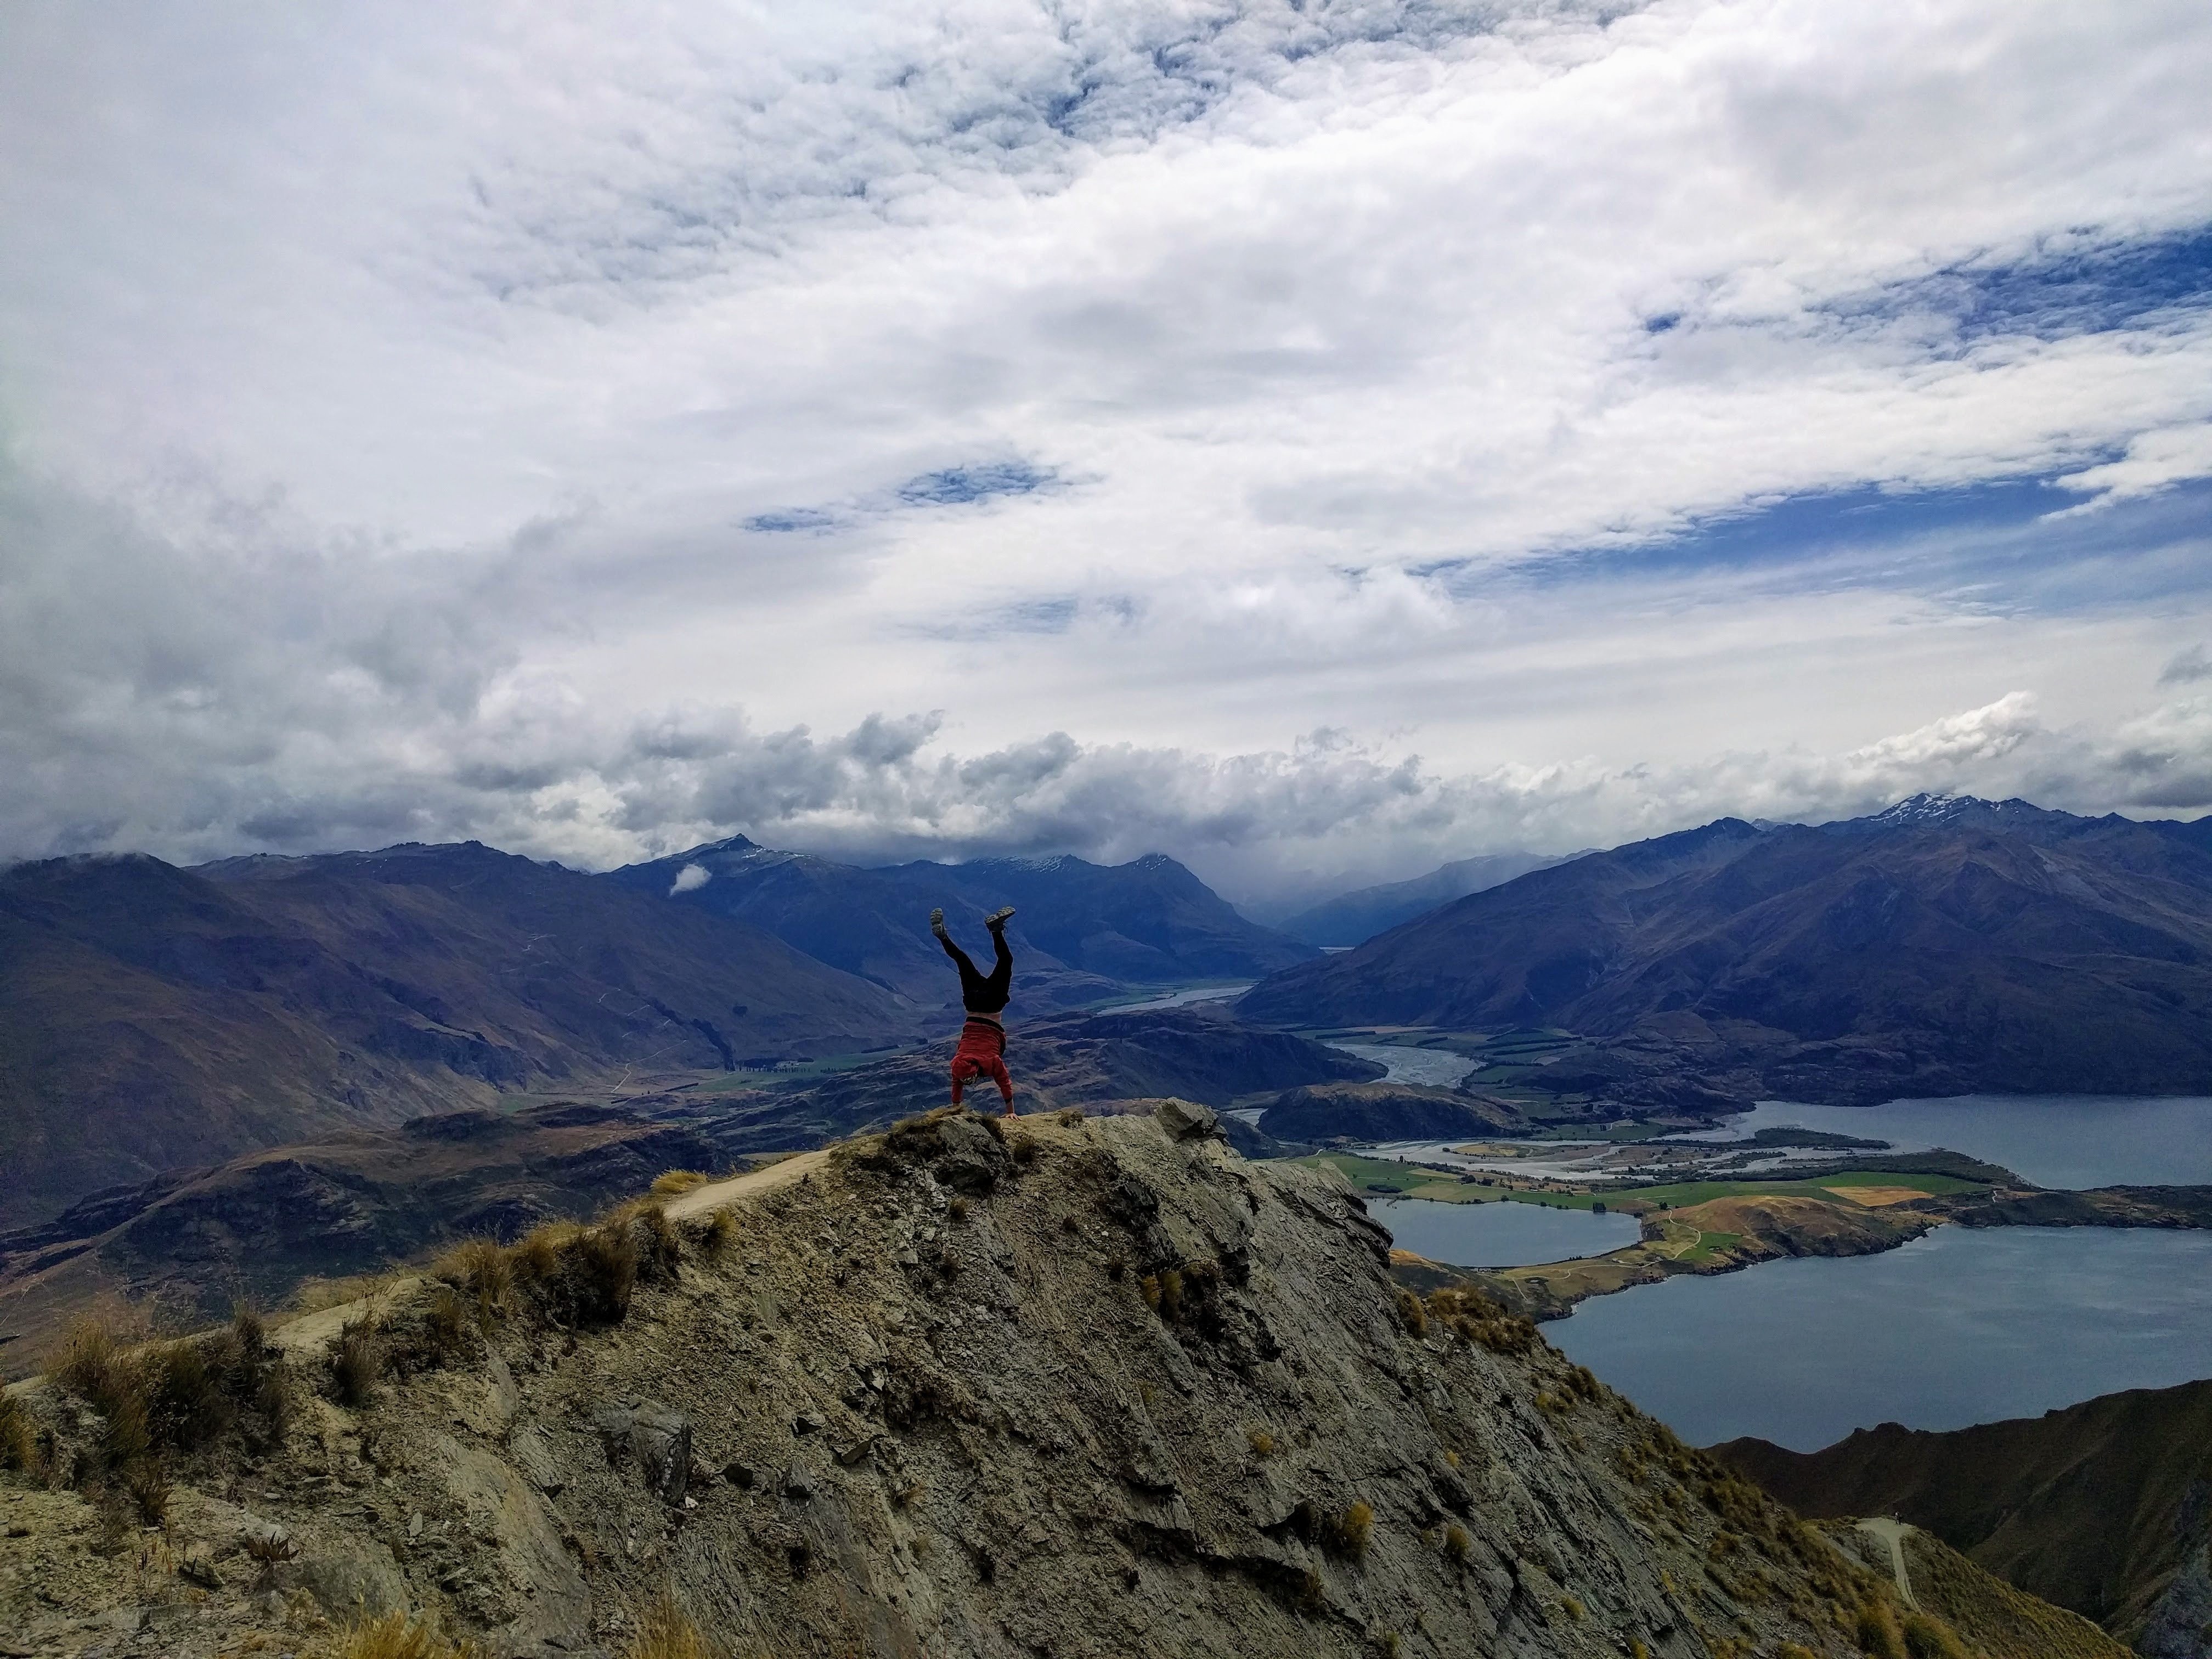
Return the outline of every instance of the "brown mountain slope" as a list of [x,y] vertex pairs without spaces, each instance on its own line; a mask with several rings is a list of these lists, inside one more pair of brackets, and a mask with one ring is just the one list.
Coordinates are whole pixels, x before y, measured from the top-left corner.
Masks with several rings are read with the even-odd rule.
[[691,1131],[603,1106],[558,1104],[506,1115],[480,1109],[424,1116],[392,1128],[345,1130],[321,1140],[253,1153],[208,1170],[173,1171],[136,1187],[99,1194],[41,1224],[0,1235],[0,1376],[26,1373],[68,1322],[105,1296],[141,1304],[165,1322],[200,1323],[225,1316],[234,1302],[279,1306],[306,1280],[369,1273],[475,1237],[510,1240],[544,1220],[590,1216],[672,1170],[720,1167],[720,1156]]
[[1656,1107],[1695,1106],[1706,1095],[1852,1102],[1982,1091],[2148,1092],[2212,1090],[2212,854],[2195,839],[2115,817],[2087,820],[2012,802],[1917,801],[1875,818],[1814,828],[1755,826],[1734,820],[1576,860],[1466,898],[1343,954],[1285,971],[1255,987],[1238,1005],[1245,1017],[1280,1024],[1413,1024],[1471,1030],[1551,1025],[1598,1040],[1516,1080],[1522,1085]]
[[2027,1594],[1990,1575],[1924,1530],[1876,1520],[1870,1528],[1850,1522],[1826,1522],[1819,1528],[1822,1534],[1873,1572],[1895,1577],[1900,1566],[1911,1604],[1942,1620],[1956,1631],[1971,1632],[1976,1659],[2129,1659],[2130,1650],[2086,1619]]
[[[1898,1616],[1886,1583],[1553,1352],[1527,1328],[1449,1297],[1425,1307],[1393,1291],[1381,1234],[1350,1198],[1306,1171],[1245,1164],[1206,1136],[1202,1108],[1172,1106],[1158,1117],[996,1124],[950,1114],[764,1171],[514,1262],[518,1284],[395,1289],[382,1303],[307,1318],[278,1334],[298,1402],[281,1423],[252,1347],[227,1340],[208,1356],[252,1389],[234,1429],[198,1423],[166,1457],[167,1534],[160,1554],[99,1553],[98,1505],[148,1502],[149,1453],[99,1474],[112,1438],[57,1379],[15,1396],[93,1479],[76,1493],[3,1477],[0,1617],[39,1647],[94,1631],[118,1656],[305,1648],[319,1610],[419,1610],[501,1655],[617,1655],[665,1595],[734,1654],[939,1656],[1483,1656],[1483,1659],[1856,1656],[1847,1628]],[[483,1336],[455,1316],[489,1307]]]
[[1714,1450],[1806,1516],[1894,1515],[1930,1533],[2010,1583],[2091,1619],[2154,1659],[2212,1654],[2212,1381],[2107,1395],[2034,1419],[2010,1420],[1940,1434],[1905,1430],[1893,1424],[1860,1432],[1818,1452],[1800,1455],[1756,1439],[1738,1440]]
[[191,872],[141,856],[50,860],[0,872],[0,1226],[50,1216],[84,1193],[353,1125],[389,1124],[529,1085],[617,1076],[634,1064],[712,1066],[842,1051],[896,1042],[912,1017],[883,989],[829,969],[743,923],[671,906],[584,875],[470,845],[297,860],[252,860]]

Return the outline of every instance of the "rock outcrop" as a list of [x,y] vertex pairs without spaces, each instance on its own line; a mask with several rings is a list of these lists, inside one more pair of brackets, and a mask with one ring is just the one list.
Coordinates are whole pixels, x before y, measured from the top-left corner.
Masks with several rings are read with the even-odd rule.
[[[621,1653],[647,1609],[669,1595],[732,1653],[918,1656],[1480,1655],[1487,1659],[1856,1656],[1860,1615],[1889,1604],[1886,1583],[1548,1347],[1529,1325],[1457,1290],[1420,1299],[1388,1277],[1389,1235],[1322,1173],[1246,1164],[1192,1110],[1162,1116],[992,1120],[941,1111],[576,1231],[541,1234],[440,1282],[418,1279],[279,1328],[280,1370],[249,1332],[212,1339],[197,1371],[172,1349],[131,1363],[97,1354],[12,1395],[23,1455],[78,1473],[81,1491],[1,1476],[0,1623],[27,1650],[201,1658],[265,1633],[296,1651],[324,1621],[404,1607],[507,1656]],[[212,1366],[255,1406],[179,1443],[158,1468],[117,1440],[129,1375],[174,1391]]]

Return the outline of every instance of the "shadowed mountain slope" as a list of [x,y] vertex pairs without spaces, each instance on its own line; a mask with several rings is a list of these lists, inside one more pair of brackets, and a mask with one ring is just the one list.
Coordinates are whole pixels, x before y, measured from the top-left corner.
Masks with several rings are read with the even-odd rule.
[[2212,1381],[2163,1389],[2118,1392],[2045,1414],[1936,1434],[1887,1424],[1807,1455],[1749,1437],[1713,1449],[1791,1507],[1809,1516],[1890,1514],[1925,1529],[2006,1581],[2094,1620],[2153,1659],[2199,1659],[2212,1650]]
[[474,1109],[417,1118],[393,1128],[347,1130],[319,1140],[251,1154],[212,1169],[173,1171],[137,1186],[97,1194],[37,1226],[0,1234],[0,1374],[20,1374],[68,1322],[103,1296],[121,1296],[195,1323],[222,1317],[235,1302],[281,1306],[303,1281],[374,1273],[447,1245],[480,1237],[510,1241],[542,1221],[592,1216],[672,1170],[720,1167],[720,1155],[687,1127],[648,1121],[621,1109],[562,1103],[507,1114]]
[[[1415,1655],[1488,1659],[1708,1659],[1716,1653],[1856,1659],[1855,1620],[1896,1629],[1896,1595],[1883,1580],[1550,1349],[1531,1328],[1455,1291],[1419,1302],[1388,1278],[1386,1233],[1320,1173],[1244,1163],[1211,1138],[1202,1109],[1171,1102],[1153,1116],[998,1124],[946,1113],[690,1194],[511,1261],[507,1280],[408,1286],[277,1329],[275,1363],[234,1334],[210,1339],[210,1358],[252,1385],[235,1426],[193,1424],[159,1468],[168,1530],[159,1556],[102,1547],[97,1505],[131,1498],[92,1478],[78,1491],[1,1474],[0,1620],[36,1649],[96,1629],[115,1653],[193,1659],[277,1646],[276,1620],[417,1611],[498,1656],[637,1656],[640,1624],[664,1597],[728,1653],[982,1659]],[[100,1425],[57,1377],[14,1396],[70,1466],[98,1474]],[[275,1532],[288,1544],[264,1571],[245,1546]],[[293,1411],[261,1409],[291,1381]]]
[[1279,924],[1280,931],[1317,947],[1351,947],[1456,899],[1497,886],[1531,871],[1566,861],[1557,856],[1512,852],[1452,861],[1419,878],[1352,890],[1286,918]]
[[2146,1092],[2212,1089],[2212,851],[2173,827],[2049,812],[2022,804],[1921,799],[1873,818],[1819,827],[1752,825],[1733,818],[1536,872],[1444,908],[1346,953],[1276,975],[1239,1002],[1245,1017],[1284,1024],[1403,1024],[1468,1029],[1552,1025],[1600,1040],[1530,1084],[1668,1102],[1669,1091],[1849,1101],[1979,1091]]
[[1108,867],[1072,857],[860,868],[806,854],[767,849],[739,836],[675,856],[617,870],[604,879],[654,894],[676,904],[743,919],[823,962],[890,988],[927,1006],[957,1000],[957,980],[929,930],[928,912],[941,906],[963,946],[984,961],[989,951],[981,918],[1006,903],[1018,907],[1008,933],[1028,1006],[1042,1009],[1100,1000],[1123,985],[1257,977],[1316,955],[1310,946],[1247,921],[1176,860],[1156,854]]
[[755,928],[703,912],[678,912],[594,878],[470,844],[287,860],[252,858],[186,872],[142,855],[19,864],[0,876],[0,1225],[48,1216],[83,1193],[355,1125],[387,1124],[534,1085],[616,1076],[636,1064],[713,1067],[885,1045],[913,1032],[913,1015],[880,988],[830,969]]

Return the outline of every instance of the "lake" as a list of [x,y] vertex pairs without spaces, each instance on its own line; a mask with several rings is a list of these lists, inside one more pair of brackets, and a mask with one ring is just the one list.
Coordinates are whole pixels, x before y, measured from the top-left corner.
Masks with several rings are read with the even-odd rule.
[[1458,1204],[1421,1199],[1369,1200],[1370,1215],[1390,1230],[1398,1247],[1440,1262],[1460,1267],[1492,1267],[1540,1264],[1602,1254],[1636,1243],[1641,1231],[1636,1218],[1513,1201]]
[[2212,1184],[2212,1098],[1978,1095],[1936,1099],[1902,1099],[1863,1109],[1765,1101],[1723,1129],[1688,1138],[1727,1140],[1771,1127],[1797,1127],[1890,1141],[1901,1152],[1944,1146],[2008,1168],[2034,1184],[2057,1189],[2122,1184]]
[[1753,1434],[1802,1451],[1888,1419],[1933,1431],[2041,1413],[2122,1389],[2163,1387],[2212,1376],[2212,1232],[2091,1229],[1967,1229],[1948,1225],[1897,1250],[1863,1258],[1787,1260],[1716,1277],[1681,1277],[1581,1303],[1571,1317],[1543,1327],[1551,1342],[1696,1444]]

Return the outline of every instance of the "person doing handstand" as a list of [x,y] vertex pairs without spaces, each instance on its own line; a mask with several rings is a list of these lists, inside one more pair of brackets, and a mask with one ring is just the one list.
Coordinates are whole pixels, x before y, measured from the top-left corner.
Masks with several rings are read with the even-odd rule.
[[1001,1092],[1006,1115],[1014,1115],[1012,1084],[1004,1060],[1006,1037],[1001,1015],[1009,1000],[1012,962],[1003,929],[1015,911],[1012,907],[1004,907],[985,919],[995,948],[995,963],[988,975],[980,973],[969,956],[953,941],[945,925],[942,908],[931,913],[931,928],[958,969],[966,1018],[951,1069],[951,1100],[960,1105],[966,1084],[975,1078],[988,1076]]

